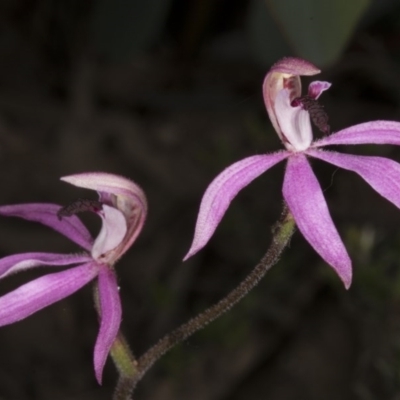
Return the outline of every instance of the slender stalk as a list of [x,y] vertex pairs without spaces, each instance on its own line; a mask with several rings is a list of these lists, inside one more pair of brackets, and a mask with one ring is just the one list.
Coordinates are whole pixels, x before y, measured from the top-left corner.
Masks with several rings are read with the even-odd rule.
[[114,361],[116,367],[120,375],[131,376],[135,375],[137,372],[137,363],[124,336],[119,332],[113,344],[111,349],[110,354]]
[[128,344],[124,336],[119,331],[118,335],[113,344],[110,353],[119,374],[118,382],[113,395],[113,400],[126,400],[130,399],[134,389],[136,380],[135,376],[138,372],[137,365],[138,364],[132,353]]
[[294,231],[295,223],[286,205],[285,206],[281,217],[273,229],[273,237],[272,242],[268,250],[259,263],[245,279],[233,290],[224,298],[214,305],[207,309],[162,338],[157,344],[152,347],[143,355],[138,359],[137,370],[132,387],[134,388],[151,366],[170,349],[186,339],[199,330],[203,328],[211,322],[221,316],[253,289],[270,268],[277,262],[284,249],[288,243]]

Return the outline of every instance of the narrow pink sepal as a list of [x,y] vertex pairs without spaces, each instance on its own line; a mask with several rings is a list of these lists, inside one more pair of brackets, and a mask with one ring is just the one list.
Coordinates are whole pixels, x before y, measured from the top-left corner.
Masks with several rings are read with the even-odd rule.
[[400,145],[400,123],[393,121],[385,121],[376,121],[368,122],[352,126],[339,131],[314,142],[311,147],[316,148],[331,145],[346,145],[369,144],[385,144]]
[[359,175],[374,189],[382,196],[400,208],[400,164],[387,158],[344,154],[335,152],[318,150],[308,150],[307,154],[344,169],[351,170]]
[[10,255],[0,259],[0,278],[3,278],[8,275],[33,268],[39,266],[62,266],[81,263],[86,263],[92,260],[92,258],[86,254],[64,254],[31,252],[33,253],[26,253]]
[[303,154],[297,154],[289,158],[285,175],[283,187],[283,195],[300,231],[311,245],[317,252],[337,273],[342,280],[346,288],[349,288],[352,278],[352,270],[351,261],[340,237],[332,220],[324,197],[320,186],[306,158]]
[[56,204],[38,203],[30,203],[28,204],[21,204],[0,206],[0,215],[5,216],[10,216],[19,217],[28,220],[38,222],[55,230],[68,238],[86,250],[90,251],[93,243],[93,239],[90,233],[77,216],[74,215],[67,218],[58,219],[57,212],[60,210],[61,206]]
[[191,247],[184,259],[185,261],[200,250],[208,242],[225,213],[231,202],[238,192],[250,183],[261,174],[276,164],[289,156],[289,152],[284,151],[275,153],[268,155],[258,155],[249,157],[233,164],[227,168],[212,181],[203,196],[200,207],[197,219],[194,237]]
[[101,321],[99,333],[96,341],[94,353],[94,364],[96,379],[100,385],[102,382],[102,375],[105,364],[113,343],[118,333],[121,321],[122,311],[118,288],[116,277],[114,272],[106,266],[100,270],[98,278],[99,297],[101,310]]
[[44,308],[70,295],[78,290],[89,282],[98,274],[97,264],[85,264],[80,266],[57,273],[49,274],[34,280],[1,297],[0,298],[0,326],[4,326],[19,321]]

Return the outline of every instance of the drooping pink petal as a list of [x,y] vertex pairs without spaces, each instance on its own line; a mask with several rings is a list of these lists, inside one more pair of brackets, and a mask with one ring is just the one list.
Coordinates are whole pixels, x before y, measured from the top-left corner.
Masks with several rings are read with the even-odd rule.
[[100,200],[106,204],[115,207],[123,213],[127,222],[127,233],[115,253],[118,259],[132,244],[140,233],[146,218],[147,212],[147,201],[144,193],[140,187],[135,183],[123,177],[111,174],[95,172],[72,175],[60,179],[76,186],[98,191],[100,196]]
[[100,270],[98,278],[99,297],[101,312],[101,321],[99,333],[96,341],[94,353],[94,365],[96,378],[99,384],[101,385],[103,369],[112,345],[118,333],[121,321],[122,311],[117,282],[115,274],[110,268],[106,267]]
[[208,241],[213,234],[231,202],[238,192],[260,175],[279,162],[288,157],[290,153],[286,152],[277,152],[269,155],[258,155],[249,157],[233,164],[226,169],[214,179],[205,192],[202,199],[197,219],[194,237],[191,247],[184,259],[184,261],[200,250]]
[[90,251],[92,246],[93,240],[90,233],[77,216],[74,215],[68,218],[59,219],[56,213],[60,210],[61,206],[55,204],[37,203],[30,203],[28,204],[21,204],[0,206],[0,215],[5,216],[10,216],[19,217],[28,220],[38,222],[50,227],[68,238],[86,250]]
[[285,88],[277,94],[275,101],[275,111],[276,117],[281,129],[284,138],[283,143],[288,150],[293,151],[301,151],[307,149],[310,145],[312,141],[312,131],[309,113],[300,106],[292,106],[289,96],[289,93]]
[[98,274],[98,268],[97,264],[92,263],[80,266],[57,273],[45,275],[28,283],[5,295],[0,297],[0,326],[7,325],[19,321],[44,308],[72,294],[92,280]]
[[374,189],[381,195],[400,208],[400,164],[392,160],[382,157],[378,157],[351,155],[328,151],[316,150],[310,150],[306,153],[341,168],[353,171],[359,175]]
[[[99,258],[117,247],[121,243],[125,236],[127,231],[127,226],[125,218],[121,211],[113,207],[104,204],[102,210],[99,214],[102,219],[102,226],[99,234],[96,239],[92,249],[92,254],[93,258],[100,261]],[[107,260],[101,260],[105,262]]]
[[64,254],[31,252],[33,253],[14,254],[0,259],[0,279],[11,274],[33,268],[39,266],[62,266],[81,263],[87,263],[93,259],[87,254]]
[[368,144],[385,144],[400,145],[400,123],[393,121],[371,121],[346,128],[314,142],[311,147],[316,148],[331,145],[345,145]]
[[301,85],[300,76],[304,75],[308,75],[308,76],[317,74],[321,71],[311,63],[298,58],[288,57],[282,59],[273,65],[265,77],[263,85],[263,95],[266,108],[272,123],[281,140],[284,141],[281,129],[275,113],[275,100],[278,93],[283,89],[287,89],[290,93],[290,100],[293,100],[301,95]]
[[327,90],[331,87],[331,83],[324,81],[314,81],[310,83],[308,90],[308,95],[314,99],[318,99],[323,92]]
[[332,220],[324,197],[320,186],[306,158],[303,154],[297,154],[289,157],[283,185],[283,195],[300,231],[311,245],[330,266],[332,266],[344,283],[346,289],[351,285],[352,273],[351,261],[340,237]]

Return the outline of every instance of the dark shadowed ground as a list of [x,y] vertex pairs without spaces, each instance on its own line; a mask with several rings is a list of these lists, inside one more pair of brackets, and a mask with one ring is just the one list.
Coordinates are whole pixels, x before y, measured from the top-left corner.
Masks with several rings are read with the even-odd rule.
[[[87,171],[103,171],[127,176],[142,186],[149,200],[149,216],[141,236],[117,266],[124,313],[122,329],[138,356],[167,332],[227,294],[249,272],[267,250],[271,228],[281,213],[283,164],[272,169],[239,194],[207,247],[186,263],[181,261],[191,242],[200,199],[208,183],[227,165],[247,156],[273,151],[281,147],[265,112],[260,87],[268,66],[261,66],[246,52],[243,22],[247,7],[245,1],[220,2],[216,11],[208,0],[203,19],[181,1],[174,2],[165,25],[151,45],[124,60],[110,60],[94,50],[86,30],[95,1],[83,7],[77,2],[20,0],[0,3],[0,203],[51,202],[66,204],[80,197],[95,198],[95,194],[75,188],[59,181],[60,176]],[[313,161],[332,215],[354,263],[354,282],[347,292],[337,277],[297,232],[283,257],[258,287],[229,313],[173,350],[154,366],[139,385],[134,400],[396,400],[400,399],[400,210],[378,195],[355,174]],[[117,377],[111,360],[106,367],[103,387],[97,386],[92,367],[92,353],[98,325],[89,286],[74,295],[18,323],[0,329],[0,398],[6,400],[110,399]],[[395,7],[372,23],[361,25],[336,63],[326,67],[320,77],[334,84],[322,98],[333,131],[361,122],[377,119],[400,120],[400,23],[400,9]],[[0,219],[0,256],[29,251],[75,252],[80,250],[61,236],[40,225],[11,218]],[[400,161],[400,149],[393,146],[359,146],[339,149],[345,152],[385,156]],[[46,268],[9,277],[0,283],[1,295],[52,269]],[[100,224],[92,216],[82,216],[95,233]]]

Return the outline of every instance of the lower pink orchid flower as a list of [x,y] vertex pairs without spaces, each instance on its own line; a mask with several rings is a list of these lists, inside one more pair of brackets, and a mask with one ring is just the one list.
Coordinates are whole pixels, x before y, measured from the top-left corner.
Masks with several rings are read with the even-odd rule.
[[[206,245],[220,222],[229,205],[238,192],[260,175],[281,161],[287,158],[287,163],[283,185],[283,196],[301,233],[322,258],[334,269],[342,280],[347,289],[351,285],[352,271],[351,261],[331,217],[321,188],[309,164],[308,157],[314,157],[334,165],[357,173],[377,192],[400,208],[400,164],[387,158],[344,154],[321,149],[329,145],[384,144],[400,145],[400,123],[392,121],[375,121],[364,123],[347,128],[330,135],[326,115],[317,100],[323,91],[329,89],[330,82],[314,81],[309,85],[308,94],[302,97],[300,75],[314,75],[320,72],[315,66],[308,62],[297,58],[284,58],[272,66],[265,78],[263,86],[263,96],[270,119],[286,150],[273,153],[251,156],[233,164],[216,177],[208,187],[202,199],[196,225],[193,242],[185,260],[193,255]],[[326,136],[319,140],[313,141],[311,120]]]
[[[94,368],[97,381],[101,384],[103,369],[109,352],[119,330],[122,311],[114,267],[115,263],[133,243],[142,229],[147,214],[147,203],[143,191],[134,182],[119,176],[103,173],[84,173],[60,178],[64,181],[79,187],[96,190],[99,194],[99,200],[80,200],[64,208],[55,204],[38,203],[0,206],[0,215],[18,217],[33,221],[39,222],[52,228],[68,238],[85,250],[79,254],[27,253],[12,255],[0,259],[0,278],[18,272],[40,266],[56,266],[79,265],[63,271],[46,275],[21,286],[0,298],[0,326],[7,325],[18,321],[70,295],[97,277],[101,318],[100,327],[94,350]],[[102,225],[97,238],[93,239],[90,233],[75,214],[84,211],[92,211],[99,215],[102,220]]]

